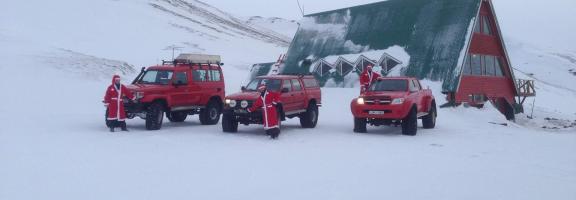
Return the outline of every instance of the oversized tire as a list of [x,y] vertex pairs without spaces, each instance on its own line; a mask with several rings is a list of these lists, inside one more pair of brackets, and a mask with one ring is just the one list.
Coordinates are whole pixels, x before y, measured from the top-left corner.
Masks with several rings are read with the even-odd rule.
[[299,117],[301,126],[304,128],[315,128],[317,124],[318,118],[318,114],[319,114],[317,105],[312,103],[309,105],[306,112],[301,114]]
[[160,103],[153,103],[148,109],[146,116],[146,129],[149,130],[158,130],[161,128],[164,116],[164,106]]
[[435,102],[432,102],[431,105],[428,115],[424,116],[422,119],[423,128],[428,129],[436,128],[435,127],[435,126],[437,115],[437,110]]
[[167,118],[168,118],[170,122],[177,122],[175,123],[183,122],[185,121],[188,115],[188,112],[182,111],[179,111],[175,112],[167,112]]
[[238,123],[235,118],[233,113],[227,112],[222,114],[222,128],[223,132],[232,133],[234,133],[238,131]]
[[221,111],[221,107],[222,107],[218,102],[213,100],[214,101],[210,101],[206,107],[200,110],[200,114],[199,118],[202,125],[214,125],[218,123],[220,119]]
[[417,134],[417,108],[413,106],[408,115],[405,119],[402,120],[402,125],[401,123],[402,129],[402,133],[403,135],[414,136]]
[[366,133],[367,131],[367,127],[366,129],[367,124],[367,120],[364,118],[354,118],[354,130],[352,130],[356,133]]

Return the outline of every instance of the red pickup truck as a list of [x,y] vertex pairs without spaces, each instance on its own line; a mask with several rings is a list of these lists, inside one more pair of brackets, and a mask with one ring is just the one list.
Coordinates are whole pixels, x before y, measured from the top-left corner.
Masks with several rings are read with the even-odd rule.
[[321,105],[321,92],[319,84],[316,79],[312,76],[276,75],[270,76],[261,76],[254,79],[246,86],[242,87],[242,91],[238,93],[233,94],[226,97],[225,102],[222,119],[222,128],[224,132],[237,132],[239,124],[249,125],[250,124],[262,124],[262,112],[247,112],[247,108],[251,107],[259,95],[256,88],[264,82],[266,83],[268,90],[281,93],[280,97],[281,101],[277,108],[280,118],[279,122],[283,121],[287,118],[299,117],[302,128],[312,128],[316,127],[319,114],[318,109]]
[[402,134],[413,136],[417,134],[417,119],[422,119],[423,127],[427,129],[435,128],[437,113],[435,99],[430,89],[422,89],[419,79],[407,77],[391,77],[389,78],[381,78],[362,94],[351,102],[351,110],[354,117],[354,132],[365,133],[367,124],[378,126],[383,125],[402,125]]

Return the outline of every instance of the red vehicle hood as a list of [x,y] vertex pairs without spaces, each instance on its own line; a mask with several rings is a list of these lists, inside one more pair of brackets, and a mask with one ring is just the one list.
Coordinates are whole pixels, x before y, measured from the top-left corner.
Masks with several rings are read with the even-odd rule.
[[409,92],[404,92],[406,91],[400,92],[383,92],[380,91],[376,92],[367,92],[361,95],[360,97],[367,98],[373,98],[386,97],[390,97],[391,99],[400,98],[404,98],[408,96],[409,94]]
[[260,93],[256,91],[252,91],[248,92],[241,92],[235,93],[226,97],[226,99],[239,100],[255,100],[259,97]]
[[162,89],[166,87],[166,85],[161,85],[143,84],[131,84],[133,85],[128,85],[127,88],[133,92],[148,92]]

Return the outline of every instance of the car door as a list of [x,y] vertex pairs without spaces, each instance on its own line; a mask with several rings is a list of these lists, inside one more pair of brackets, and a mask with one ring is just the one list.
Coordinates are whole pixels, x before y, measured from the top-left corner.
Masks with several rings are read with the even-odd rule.
[[294,110],[294,97],[292,88],[292,84],[289,78],[282,81],[282,90],[288,90],[286,91],[281,93],[281,99],[283,107],[285,112],[288,111],[288,112]]
[[172,82],[171,82],[169,87],[171,87],[169,94],[170,94],[171,98],[171,102],[172,106],[182,106],[186,105],[189,97],[188,98],[187,91],[189,90],[188,85],[188,76],[186,72],[184,71],[175,71],[173,76],[172,77]]
[[208,71],[197,66],[191,70],[192,72],[192,81],[190,85],[189,96],[190,94],[189,102],[190,100],[190,105],[201,105],[202,95],[203,88],[206,83],[208,80]]
[[307,103],[306,100],[306,95],[302,84],[299,79],[293,79],[291,80],[293,89],[294,106],[294,110],[300,110],[305,109]]
[[422,100],[421,89],[419,84],[417,80],[411,80],[411,95],[413,95],[413,100],[416,101],[412,103],[415,103],[417,105],[418,111],[419,113],[423,109]]

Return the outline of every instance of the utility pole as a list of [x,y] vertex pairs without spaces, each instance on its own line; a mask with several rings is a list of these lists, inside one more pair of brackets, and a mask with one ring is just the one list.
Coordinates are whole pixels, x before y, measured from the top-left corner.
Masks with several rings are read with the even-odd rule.
[[296,0],[300,11],[303,17],[304,17],[305,14],[304,11],[303,7],[299,1],[300,0]]
[[175,45],[171,45],[162,50],[171,50],[172,52],[172,60],[174,60],[175,52],[176,50],[180,50],[184,48],[185,47],[180,47]]

